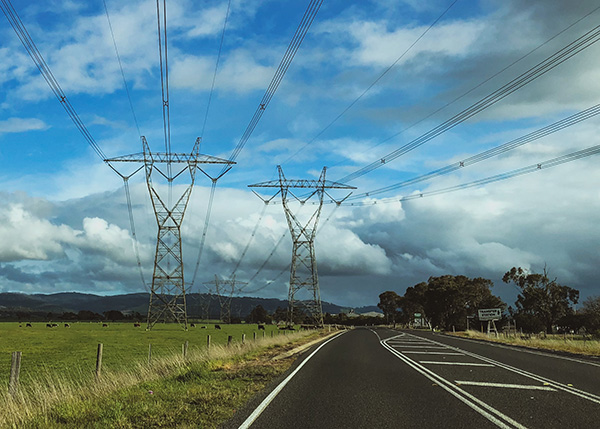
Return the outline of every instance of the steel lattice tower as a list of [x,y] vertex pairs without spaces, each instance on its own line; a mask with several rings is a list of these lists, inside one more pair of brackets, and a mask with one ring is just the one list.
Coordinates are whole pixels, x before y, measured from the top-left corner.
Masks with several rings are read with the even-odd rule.
[[[143,168],[145,169],[146,181],[156,218],[158,230],[147,322],[147,330],[151,329],[159,321],[175,321],[187,329],[187,313],[182,252],[181,227],[194,184],[197,169],[216,182],[217,178],[211,178],[201,166],[207,164],[222,164],[231,165],[235,162],[199,153],[201,138],[197,139],[191,153],[152,153],[145,138],[142,136],[143,152],[104,160],[109,164],[117,162],[142,163],[130,176],[120,175],[126,180]],[[185,176],[186,171],[189,175],[189,180],[183,192],[176,198],[173,194],[173,181]],[[153,180],[153,176],[166,180],[168,184],[168,195],[166,199],[161,196]]]
[[245,285],[248,283],[236,281],[235,274],[229,279],[221,279],[215,274],[215,281],[206,283],[207,284],[214,284],[216,294],[218,297],[220,305],[220,320],[225,323],[231,323],[231,304],[233,296],[236,290],[236,285]]
[[[338,204],[325,189],[356,189],[354,187],[335,182],[325,180],[326,167],[324,167],[318,180],[289,180],[285,178],[281,166],[278,166],[279,180],[257,183],[248,187],[266,187],[279,188],[278,192],[269,200],[262,200],[267,203],[280,193],[283,206],[293,243],[292,259],[288,297],[288,322],[293,323],[294,315],[297,310],[304,310],[316,326],[323,326],[323,317],[314,244],[318,224],[325,194]],[[289,200],[291,196],[303,205],[316,194],[318,201],[315,209],[310,216],[307,221],[303,222],[294,214],[289,205]],[[290,189],[313,189],[309,195],[302,198],[297,197]],[[299,299],[299,292],[304,289],[307,291],[308,299]]]

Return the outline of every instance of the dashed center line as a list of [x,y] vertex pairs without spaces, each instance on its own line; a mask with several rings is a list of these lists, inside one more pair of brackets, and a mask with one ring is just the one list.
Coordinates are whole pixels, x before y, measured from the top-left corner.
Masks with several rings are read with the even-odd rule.
[[403,350],[402,353],[411,354],[421,354],[442,355],[447,355],[466,356],[462,353],[453,352],[447,351],[449,352],[445,352],[439,351],[441,352],[435,351],[423,351],[407,350]]
[[459,385],[463,385],[480,386],[487,387],[510,388],[515,389],[534,390],[538,390],[551,391],[556,392],[556,389],[548,386],[530,385],[507,384],[501,383],[484,382],[468,381],[461,381],[457,380],[454,382]]

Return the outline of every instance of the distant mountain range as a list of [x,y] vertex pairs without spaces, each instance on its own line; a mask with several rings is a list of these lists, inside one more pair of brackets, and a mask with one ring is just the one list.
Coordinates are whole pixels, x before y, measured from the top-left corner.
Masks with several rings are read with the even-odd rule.
[[[112,310],[128,313],[138,312],[144,315],[148,310],[149,295],[145,293],[139,293],[107,296],[70,292],[65,293],[45,294],[0,293],[0,317],[18,312],[25,313],[33,312],[37,313],[41,312],[59,314],[67,312],[77,313],[85,310],[100,314]],[[245,318],[256,306],[260,305],[271,314],[279,307],[287,308],[287,301],[276,299],[270,299],[250,297],[233,297],[231,303],[231,316]],[[189,317],[218,318],[220,313],[220,305],[218,297],[212,294],[186,294]],[[350,312],[351,308],[341,306],[327,302],[322,302],[323,312],[333,314]],[[357,315],[373,311],[382,312],[377,306],[365,306],[352,309]]]

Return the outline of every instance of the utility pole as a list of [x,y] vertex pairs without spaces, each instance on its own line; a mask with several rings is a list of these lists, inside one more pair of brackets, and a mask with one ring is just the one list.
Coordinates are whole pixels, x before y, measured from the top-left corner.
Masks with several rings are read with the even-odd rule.
[[[158,229],[147,322],[147,331],[160,321],[174,321],[187,330],[187,314],[182,251],[181,226],[194,184],[197,170],[199,170],[215,183],[229,168],[216,178],[211,177],[201,166],[209,164],[224,164],[230,167],[235,162],[199,153],[201,139],[198,137],[191,153],[152,153],[145,138],[142,136],[143,152],[104,160],[113,168],[112,163],[122,162],[142,164],[128,177],[115,170],[127,184],[129,178],[141,170],[145,169],[146,181],[156,218]],[[168,185],[168,197],[162,196],[153,180],[153,176],[166,181]],[[173,184],[176,179],[183,179],[188,172],[187,185],[177,198]]]
[[231,324],[231,304],[233,296],[236,290],[236,285],[246,285],[246,282],[237,282],[234,274],[230,279],[220,279],[216,274],[214,282],[207,282],[206,284],[215,285],[215,291],[220,303],[220,320],[224,323]]
[[[251,187],[280,188],[268,201],[259,196],[267,204],[279,194],[281,194],[281,199],[293,243],[292,258],[288,299],[288,323],[293,324],[295,313],[304,310],[315,326],[323,326],[323,317],[314,244],[318,224],[325,194],[338,205],[350,195],[337,202],[325,189],[356,189],[355,187],[325,180],[326,167],[324,167],[318,180],[289,180],[285,178],[282,168],[278,166],[279,179],[277,180],[249,185]],[[290,201],[291,197],[303,205],[315,195],[317,198],[316,208],[305,222],[300,221],[290,208]],[[292,189],[312,189],[311,193],[307,196],[300,198],[293,194]],[[304,289],[305,300],[300,298],[300,293]]]

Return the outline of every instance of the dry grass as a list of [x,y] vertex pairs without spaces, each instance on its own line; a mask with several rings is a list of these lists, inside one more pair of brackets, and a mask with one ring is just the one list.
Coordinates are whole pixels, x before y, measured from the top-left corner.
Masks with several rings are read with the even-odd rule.
[[497,338],[494,334],[489,335],[473,330],[464,332],[448,333],[452,335],[512,345],[522,346],[536,349],[567,352],[577,354],[592,356],[600,356],[600,341],[582,337],[583,336],[561,335],[540,335],[522,336],[519,334],[513,335],[499,334]]
[[[145,383],[183,374],[192,366],[205,365],[226,370],[244,360],[251,360],[261,351],[266,354],[285,351],[304,341],[314,338],[314,333],[299,332],[293,334],[249,341],[245,344],[235,343],[230,346],[214,346],[209,349],[191,350],[185,359],[180,354],[153,360],[151,364],[138,364],[132,369],[103,372],[100,378],[96,380],[92,374],[81,374],[79,370],[74,370],[67,374],[58,374],[50,372],[40,373],[35,377],[22,384],[14,397],[5,392],[0,393],[0,427],[28,427],[28,422],[33,420],[37,421],[36,427],[46,427],[43,423],[39,425],[40,417],[48,416],[53,408],[59,406],[63,408],[73,407],[76,413],[79,404],[93,402],[122,390]],[[48,427],[56,426],[55,422],[48,421]]]

